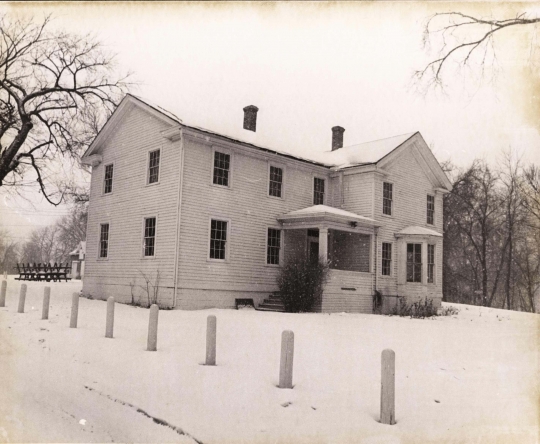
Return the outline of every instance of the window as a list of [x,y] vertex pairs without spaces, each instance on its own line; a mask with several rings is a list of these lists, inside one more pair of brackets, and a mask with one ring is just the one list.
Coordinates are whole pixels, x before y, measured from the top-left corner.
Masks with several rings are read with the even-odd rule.
[[105,224],[101,224],[100,227],[100,237],[99,254],[99,258],[107,258],[108,256],[109,231],[109,224],[107,223]]
[[427,195],[427,224],[434,225],[434,221],[435,203],[435,197],[431,195]]
[[107,194],[112,192],[113,180],[113,164],[110,164],[105,166],[104,187],[104,194]]
[[435,245],[427,245],[428,250],[427,251],[428,254],[427,257],[428,266],[427,271],[427,282],[430,283],[434,283],[435,258]]
[[314,195],[313,204],[316,205],[323,205],[324,203],[325,184],[325,180],[323,179],[318,178],[314,178]]
[[383,184],[383,214],[388,215],[392,215],[392,211],[393,191],[393,184],[385,182]]
[[392,244],[390,243],[382,243],[382,275],[389,276],[391,275],[392,251]]
[[276,197],[282,197],[283,170],[284,169],[278,167],[270,166],[269,190],[269,195]]
[[148,167],[149,165],[148,176],[148,184],[157,183],[159,180],[159,174],[160,154],[160,150],[156,150],[149,153],[149,162]]
[[226,258],[227,227],[228,223],[227,221],[223,221],[211,219],[211,224],[210,247],[210,259],[214,259],[225,260]]
[[407,282],[421,282],[422,266],[422,256],[421,252],[422,244],[407,244]]
[[213,184],[229,187],[230,163],[230,155],[216,151],[215,150],[214,155]]
[[155,255],[155,249],[156,227],[156,220],[155,216],[150,218],[144,218],[144,240],[143,244],[144,252],[144,257],[151,257]]
[[279,261],[281,241],[281,231],[277,229],[268,228],[267,237],[267,264],[279,265]]

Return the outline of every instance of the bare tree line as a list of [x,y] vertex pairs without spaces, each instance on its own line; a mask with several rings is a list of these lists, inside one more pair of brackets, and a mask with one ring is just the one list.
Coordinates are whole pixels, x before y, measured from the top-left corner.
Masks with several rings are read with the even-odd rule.
[[0,230],[0,272],[6,270],[10,273],[15,273],[16,263],[64,263],[69,261],[69,253],[78,247],[80,241],[85,241],[86,235],[87,209],[85,204],[79,204],[73,206],[69,214],[63,217],[54,224],[37,229],[32,232],[28,240],[22,242],[18,242],[12,238],[7,230]]
[[446,301],[534,312],[537,307],[535,297],[540,291],[540,169],[534,165],[526,166],[507,153],[502,163],[496,167],[490,167],[485,161],[475,160],[469,167],[459,170],[452,168],[454,190],[444,198],[443,294]]

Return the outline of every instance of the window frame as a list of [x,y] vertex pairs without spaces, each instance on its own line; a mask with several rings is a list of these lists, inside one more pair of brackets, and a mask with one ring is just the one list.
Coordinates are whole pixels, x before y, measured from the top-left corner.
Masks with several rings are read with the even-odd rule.
[[[286,169],[284,165],[276,163],[268,162],[267,177],[266,187],[267,197],[284,200],[285,196],[285,177]],[[281,174],[281,196],[275,196],[270,194],[270,184],[271,172],[271,168],[276,168],[281,169],[282,173]]]
[[[427,262],[426,281],[427,284],[436,284],[436,244],[432,244],[428,243],[427,245],[427,249],[426,260]],[[432,256],[430,259],[430,246],[432,249]],[[434,262],[429,262],[431,258]],[[431,282],[430,279],[430,274],[431,276]]]
[[[143,259],[153,259],[157,257],[157,245],[158,223],[158,215],[151,215],[149,216],[143,216],[142,227],[142,246],[141,244],[142,249],[141,253]],[[153,255],[145,255],[146,249],[145,245],[146,235],[146,220],[155,218],[154,237]]]
[[[326,205],[327,199],[327,187],[328,189],[326,182],[327,182],[326,178],[319,176],[313,176],[312,187],[312,199],[313,205]],[[315,182],[318,180],[322,180],[324,189],[323,194],[323,202],[319,204],[315,203],[316,190],[315,189]]]
[[[99,222],[98,239],[97,260],[100,261],[107,260],[109,259],[111,231],[111,225],[109,221],[105,221],[107,222]],[[108,227],[107,238],[107,255],[105,256],[101,256],[102,228],[105,225],[109,226]]]
[[[423,284],[424,275],[423,268],[424,265],[423,260],[423,242],[405,242],[405,282],[408,284]],[[408,246],[413,244],[413,261],[411,262],[408,261]],[[420,262],[416,262],[415,260],[417,253],[414,246],[420,245]],[[419,280],[415,280],[415,266],[419,265],[420,273]],[[413,264],[412,265],[413,275],[413,280],[409,280],[409,272],[408,274],[409,263]]]
[[[158,148],[154,148],[147,151],[146,172],[146,186],[152,186],[157,185],[160,183],[161,179],[161,167],[163,158],[162,153],[162,147]],[[156,152],[157,150],[160,154],[159,153],[158,174],[157,181],[150,183],[150,159],[151,153]]]
[[[282,228],[274,226],[266,226],[266,237],[265,260],[265,265],[271,267],[275,267],[280,268],[283,262],[283,238],[284,240],[283,232],[284,230]],[[278,264],[273,264],[268,262],[268,249],[270,248],[269,243],[269,230],[274,230],[280,233],[278,257]]]
[[[431,194],[427,194],[426,203],[426,224],[432,226],[436,225],[435,224],[435,207],[436,209],[435,200],[435,196]],[[431,223],[429,220],[430,212],[429,203],[430,205],[430,198],[432,198],[433,205],[432,212],[432,219]]]
[[[228,262],[230,257],[231,231],[231,219],[218,216],[210,216],[208,224],[208,232],[207,255],[207,261],[219,263],[224,263]],[[224,259],[212,258],[210,256],[212,241],[211,234],[212,236],[212,220],[223,222],[227,222],[227,227],[225,245],[225,255]]]
[[[393,275],[393,250],[394,250],[392,242],[382,242],[381,245],[381,276],[386,277],[392,277]],[[384,254],[384,246],[385,244],[390,246],[390,257],[385,259]],[[388,268],[389,273],[387,274],[384,273],[384,260],[389,261]]]
[[[103,172],[102,191],[102,195],[108,195],[113,194],[114,190],[114,176],[115,164],[114,162],[110,162],[108,163],[103,165]],[[111,180],[111,191],[107,192],[105,191],[106,187],[106,170],[108,166],[112,166],[113,170],[113,174]]]
[[[394,202],[395,190],[394,183],[386,180],[382,182],[382,205],[381,212],[384,217],[394,217]],[[384,211],[385,205],[385,194],[384,196],[385,188],[385,184],[389,184],[391,187],[390,211],[390,214],[386,214]]]
[[[210,182],[211,186],[222,189],[232,189],[233,177],[233,170],[234,156],[232,151],[228,149],[217,146],[212,146],[212,155],[210,165],[211,163],[210,174]],[[214,183],[215,154],[217,152],[224,154],[229,155],[228,185],[222,185]]]

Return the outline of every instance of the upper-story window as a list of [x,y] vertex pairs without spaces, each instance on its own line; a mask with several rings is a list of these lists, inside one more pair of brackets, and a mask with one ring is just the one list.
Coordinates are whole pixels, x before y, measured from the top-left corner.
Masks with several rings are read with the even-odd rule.
[[276,197],[282,197],[283,175],[283,169],[275,166],[270,166],[269,179],[269,195]]
[[325,187],[325,180],[323,179],[318,178],[314,178],[314,193],[313,204],[316,205],[323,205],[324,203]]
[[435,197],[431,195],[427,195],[427,224],[432,225],[434,225],[435,202]]
[[110,224],[106,223],[100,225],[100,235],[99,254],[99,258],[107,258],[108,256],[109,234],[109,225]]
[[148,171],[148,184],[157,183],[159,180],[160,153],[159,148],[158,150],[151,151],[149,152]]
[[392,244],[390,243],[383,242],[382,245],[382,275],[389,276],[391,275],[392,253]]
[[210,245],[209,258],[212,259],[225,260],[226,258],[227,232],[228,234],[228,223],[227,221],[212,219],[211,222]]
[[105,165],[105,172],[104,179],[103,192],[104,194],[108,194],[112,192],[113,186],[113,164],[108,164],[110,165]]
[[155,251],[156,229],[156,218],[154,217],[144,218],[144,236],[143,243],[144,257],[151,257],[155,256]]
[[229,187],[230,171],[230,155],[228,154],[217,151],[215,151],[214,155],[213,184],[222,186]]
[[275,265],[279,265],[280,260],[281,234],[281,230],[278,229],[268,228],[267,237],[267,264]]
[[427,267],[428,265],[427,272],[427,282],[430,283],[434,283],[435,263],[435,245],[428,244],[427,247]]
[[383,214],[388,215],[392,215],[393,205],[393,183],[383,182]]
[[406,271],[407,275],[406,278],[407,282],[422,282],[422,252],[421,254],[422,247],[422,243],[407,243],[407,256]]

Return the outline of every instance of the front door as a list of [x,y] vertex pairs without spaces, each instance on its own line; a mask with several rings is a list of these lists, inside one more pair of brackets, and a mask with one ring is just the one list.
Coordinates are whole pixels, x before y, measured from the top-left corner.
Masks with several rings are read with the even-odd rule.
[[309,260],[311,264],[315,264],[318,263],[319,259],[319,242],[317,241],[310,240],[309,243]]

